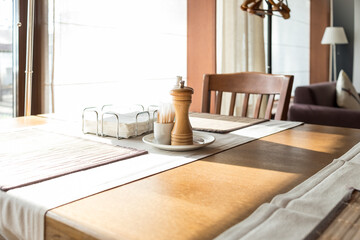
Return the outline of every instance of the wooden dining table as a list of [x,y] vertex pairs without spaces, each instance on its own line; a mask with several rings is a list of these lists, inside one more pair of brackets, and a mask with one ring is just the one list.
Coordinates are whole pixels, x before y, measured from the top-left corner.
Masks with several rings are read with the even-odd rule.
[[[97,194],[58,207],[47,212],[45,222],[45,239],[52,239],[212,239],[235,224],[245,219],[262,204],[270,201],[276,195],[290,190],[342,155],[360,141],[360,129],[354,129],[306,124],[265,137],[264,137],[188,164],[101,192]],[[52,121],[48,118],[33,116],[2,120],[0,129],[6,129],[46,124]]]

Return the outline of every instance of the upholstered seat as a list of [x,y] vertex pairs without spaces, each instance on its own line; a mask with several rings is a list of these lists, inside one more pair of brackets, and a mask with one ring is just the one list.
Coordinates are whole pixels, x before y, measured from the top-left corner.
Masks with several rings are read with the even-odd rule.
[[295,89],[294,102],[289,108],[288,119],[294,121],[301,121],[306,123],[353,128],[360,128],[360,111],[347,109],[338,107],[336,100],[336,82],[326,82],[324,83],[313,84],[308,86],[300,86]]

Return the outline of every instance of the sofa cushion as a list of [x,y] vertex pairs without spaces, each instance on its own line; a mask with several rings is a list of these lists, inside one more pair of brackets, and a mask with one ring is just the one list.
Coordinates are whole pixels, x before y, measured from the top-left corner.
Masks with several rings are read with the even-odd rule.
[[346,109],[360,110],[360,98],[358,94],[346,73],[342,70],[341,70],[336,84],[336,88],[337,104],[339,107],[348,108]]
[[295,104],[297,103],[291,105],[289,109],[288,116],[289,121],[300,121],[305,123],[325,125],[342,127],[355,128],[360,128],[360,121],[357,120],[360,119],[360,111],[356,110],[352,110],[343,108],[331,107],[307,104]]
[[336,83],[334,82],[323,82],[305,86],[300,86],[295,89],[294,102],[294,103],[309,104],[318,105],[322,106],[337,107],[336,100]]

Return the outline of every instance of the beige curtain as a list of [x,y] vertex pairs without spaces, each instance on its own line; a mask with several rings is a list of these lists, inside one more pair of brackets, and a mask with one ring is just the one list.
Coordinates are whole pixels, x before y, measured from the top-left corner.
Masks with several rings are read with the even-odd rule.
[[[249,14],[240,9],[243,0],[217,0],[217,50],[218,73],[229,73],[250,71],[265,72],[265,57],[264,42],[263,19],[257,16]],[[224,94],[222,103],[221,114],[228,114],[230,102],[230,94]],[[238,96],[235,108],[235,115],[241,115],[241,105],[242,97]],[[253,109],[252,103],[249,107],[248,117],[252,115]],[[262,112],[264,113],[265,107],[262,103],[264,109]],[[250,103],[254,101],[251,98]]]

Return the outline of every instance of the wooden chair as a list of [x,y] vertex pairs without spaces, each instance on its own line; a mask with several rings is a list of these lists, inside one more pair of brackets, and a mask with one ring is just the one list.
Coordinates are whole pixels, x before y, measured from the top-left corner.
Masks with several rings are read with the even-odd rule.
[[241,72],[243,73],[221,74],[204,74],[203,88],[202,109],[200,111],[210,113],[211,91],[215,91],[215,113],[220,115],[220,110],[223,92],[231,92],[231,97],[229,115],[233,115],[235,106],[236,97],[236,93],[245,93],[241,116],[247,116],[249,97],[250,94],[257,94],[258,96],[255,107],[254,118],[259,118],[260,109],[263,96],[265,95],[269,96],[264,119],[270,119],[274,101],[276,95],[280,95],[275,116],[275,120],[286,120],[290,99],[293,82],[293,76],[289,75],[277,75],[252,72]]

